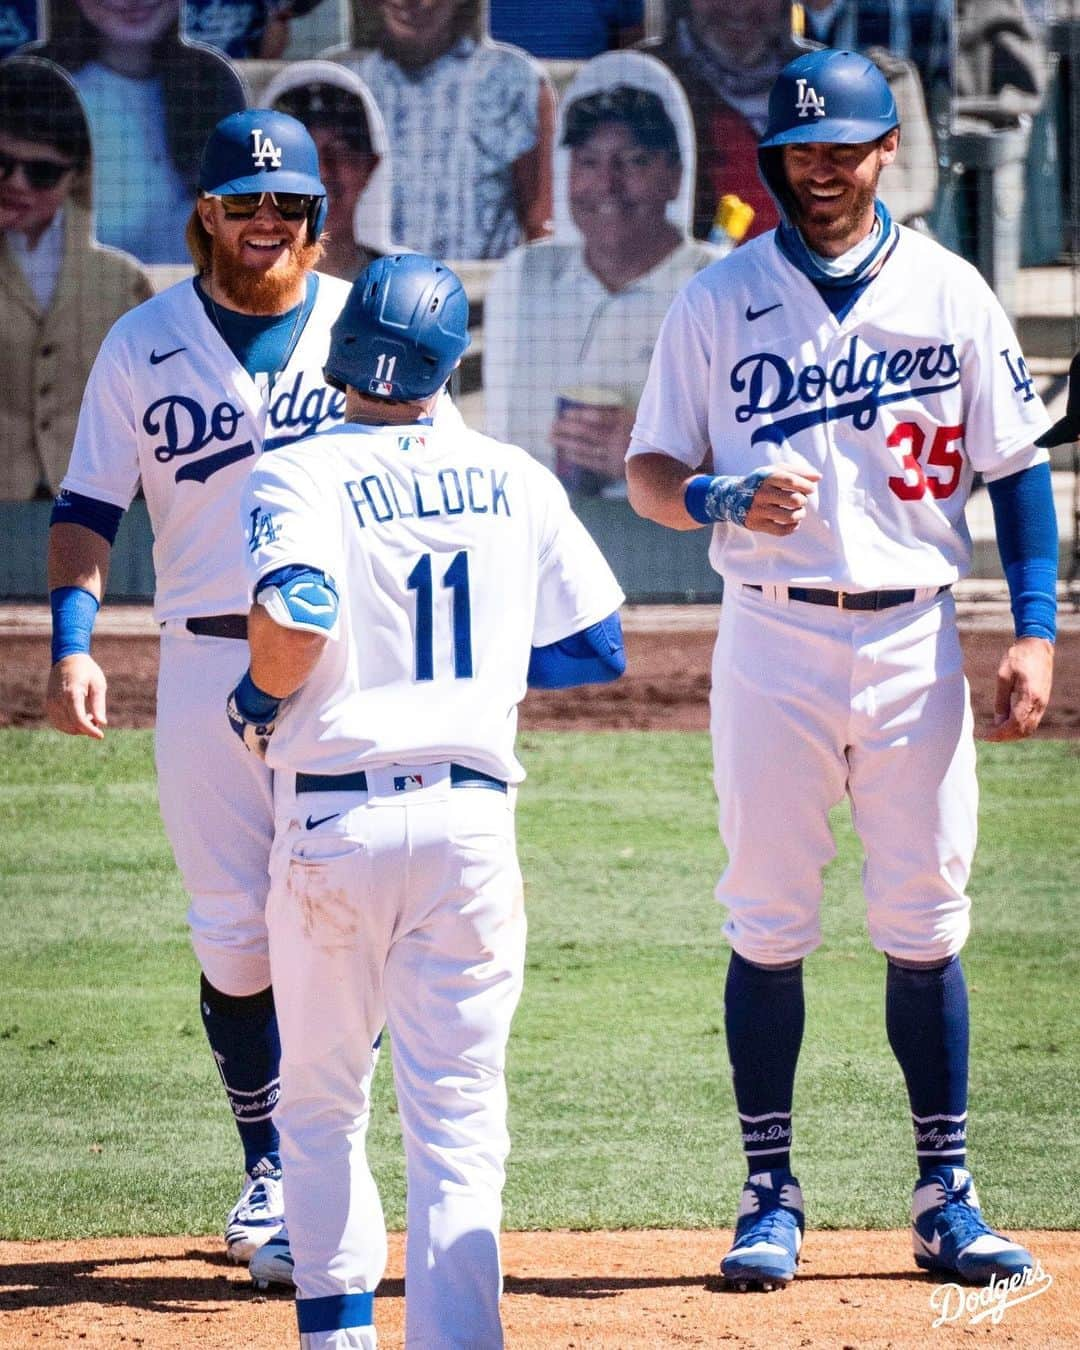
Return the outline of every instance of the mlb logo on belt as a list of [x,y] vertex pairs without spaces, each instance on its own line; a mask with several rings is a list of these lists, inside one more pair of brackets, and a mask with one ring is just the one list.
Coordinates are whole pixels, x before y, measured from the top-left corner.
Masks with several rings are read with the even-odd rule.
[[805,78],[799,77],[796,82],[797,86],[797,94],[795,106],[800,118],[807,118],[811,113],[816,117],[825,117],[825,101],[824,96],[818,94]]
[[262,130],[254,127],[251,134],[253,144],[252,155],[253,164],[260,169],[272,168],[277,169],[281,167],[282,159],[282,150],[275,145],[269,136],[264,137]]
[[417,789],[423,787],[423,779],[421,774],[406,774],[393,777],[394,792],[405,792]]

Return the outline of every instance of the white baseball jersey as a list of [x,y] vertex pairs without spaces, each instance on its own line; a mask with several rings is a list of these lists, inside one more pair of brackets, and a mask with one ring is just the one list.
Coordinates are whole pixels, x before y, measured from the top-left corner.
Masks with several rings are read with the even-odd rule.
[[351,288],[341,279],[319,275],[315,305],[283,371],[272,382],[249,375],[211,322],[190,279],[176,284],[121,317],[107,335],[88,379],[64,489],[127,509],[141,481],[153,527],[156,588],[154,611],[157,620],[247,612],[247,583],[235,527],[241,491],[253,457],[342,421],[345,397],[325,384],[322,373],[329,346],[329,330]]
[[781,461],[822,473],[800,528],[782,539],[728,524],[715,525],[710,555],[713,566],[729,580],[768,584],[832,585],[847,590],[943,586],[968,573],[972,547],[963,512],[976,470],[990,481],[1046,460],[1047,453],[1031,444],[1049,423],[1011,327],[998,302],[973,267],[929,239],[901,226],[894,253],[842,320],[835,317],[808,278],[781,255],[770,231],[692,278],[673,302],[658,338],[628,454],[661,451],[693,468],[711,462],[716,473],[742,475]]
[[561,484],[525,452],[459,426],[372,427],[349,424],[259,461],[248,482],[244,505],[251,583],[285,564],[305,564],[330,574],[340,589],[339,623],[310,678],[282,713],[267,756],[271,765],[327,774],[391,763],[457,761],[512,782],[525,777],[513,751],[518,702],[524,696],[530,647],[552,644],[616,611],[624,597],[605,560],[573,512]]

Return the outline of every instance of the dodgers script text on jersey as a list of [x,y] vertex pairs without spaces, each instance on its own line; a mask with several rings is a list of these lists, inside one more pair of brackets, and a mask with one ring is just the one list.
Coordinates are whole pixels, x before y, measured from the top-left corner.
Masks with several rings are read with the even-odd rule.
[[[714,527],[711,558],[729,579],[768,583],[826,583],[854,590],[879,587],[898,575],[913,587],[951,584],[969,568],[971,545],[963,511],[976,470],[988,480],[1035,462],[1040,453],[1030,448],[1046,419],[1007,318],[977,271],[927,239],[900,226],[898,247],[881,272],[842,320],[837,320],[810,281],[764,236],[697,275],[677,298],[664,325],[670,340],[659,345],[654,374],[638,410],[635,441],[695,466],[711,455],[717,473],[744,475],[776,462],[803,463],[824,475],[817,486],[818,510],[795,532],[763,554],[750,532],[725,523]],[[685,411],[694,401],[668,398],[668,391],[698,382],[709,390],[707,425]],[[718,267],[726,270],[722,287],[712,280]]]
[[241,366],[208,316],[190,280],[176,284],[122,317],[106,337],[89,379],[64,489],[127,508],[141,481],[153,528],[156,579],[155,618],[160,621],[200,615],[247,612],[247,590],[241,554],[234,542],[241,489],[256,454],[279,448],[343,420],[344,398],[322,380],[331,324],[348,294],[348,283],[319,274],[315,307],[286,365],[271,387],[265,377],[257,381]]

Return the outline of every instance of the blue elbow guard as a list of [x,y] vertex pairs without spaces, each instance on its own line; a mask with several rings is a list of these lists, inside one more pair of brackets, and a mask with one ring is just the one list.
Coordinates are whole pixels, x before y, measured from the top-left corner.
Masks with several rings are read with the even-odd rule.
[[528,672],[528,687],[554,689],[571,687],[583,684],[610,682],[623,674],[626,664],[620,619],[617,611],[599,622],[559,642],[532,649]]
[[339,606],[337,590],[334,580],[321,571],[304,566],[291,565],[273,570],[261,579],[255,590],[255,599],[276,623],[287,628],[326,634],[335,627]]

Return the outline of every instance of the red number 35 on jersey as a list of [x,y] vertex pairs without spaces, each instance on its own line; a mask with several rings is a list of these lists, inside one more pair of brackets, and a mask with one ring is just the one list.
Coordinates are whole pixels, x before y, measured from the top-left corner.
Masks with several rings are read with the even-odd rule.
[[[928,493],[937,500],[948,498],[956,489],[960,480],[963,458],[960,450],[952,447],[963,441],[964,425],[937,427],[924,466],[923,455],[927,435],[914,421],[897,424],[887,439],[888,447],[902,449],[903,476],[889,476],[888,486],[901,500],[910,501],[920,500]],[[929,468],[936,470],[933,474],[926,473]]]

